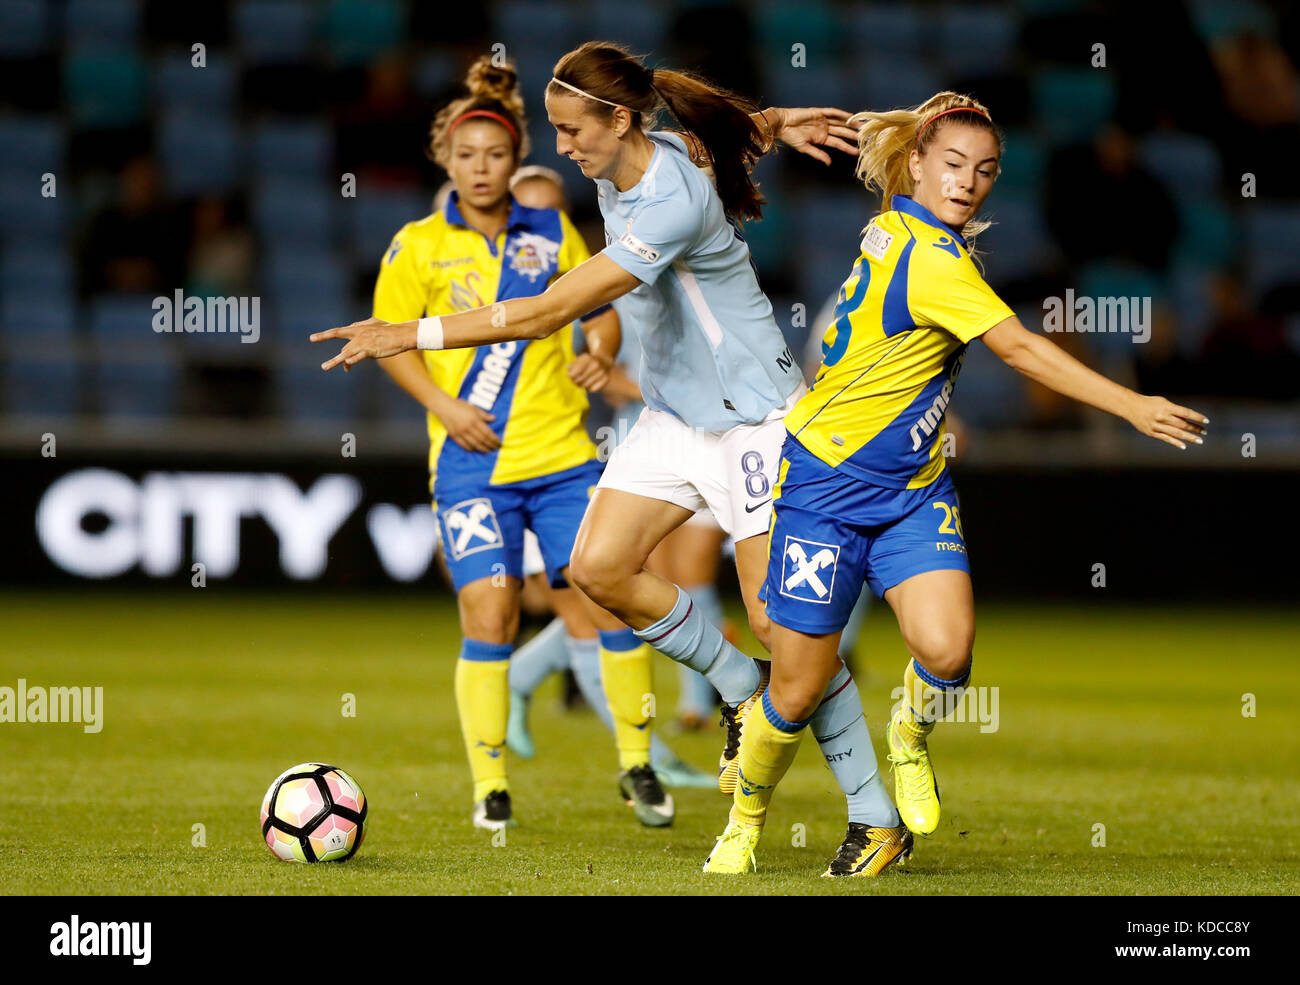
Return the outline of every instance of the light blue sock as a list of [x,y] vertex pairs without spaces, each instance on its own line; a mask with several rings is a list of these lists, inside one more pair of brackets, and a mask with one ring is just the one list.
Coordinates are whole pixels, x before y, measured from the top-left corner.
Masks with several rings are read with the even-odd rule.
[[873,601],[873,594],[869,586],[864,584],[857,601],[852,609],[847,622],[841,635],[838,651],[842,658],[851,657],[855,649],[861,629]]
[[902,821],[889,796],[878,768],[859,692],[847,667],[843,665],[832,679],[821,704],[810,720],[811,730],[829,767],[847,798],[849,821],[877,827],[897,827]]
[[566,629],[562,620],[556,617],[531,639],[512,654],[508,680],[511,692],[525,696],[531,696],[544,680],[552,674],[563,671],[570,664],[570,653],[566,641]]
[[703,674],[728,705],[735,706],[750,698],[757,689],[760,679],[758,666],[753,660],[727,642],[718,628],[710,623],[688,595],[678,587],[677,600],[671,611],[659,621],[644,629],[635,631],[638,637],[670,658]]
[[[608,729],[613,732],[613,720],[600,679],[600,639],[582,639],[566,636],[571,661],[570,666],[573,671],[579,688],[585,699]],[[651,765],[658,768],[678,760],[656,733],[651,735]]]
[[[683,664],[679,664],[679,689],[678,714],[707,718],[713,713],[717,698],[714,688],[703,675]],[[691,589],[688,593],[709,623],[721,629],[723,622],[723,610],[716,586],[712,584],[704,584]]]

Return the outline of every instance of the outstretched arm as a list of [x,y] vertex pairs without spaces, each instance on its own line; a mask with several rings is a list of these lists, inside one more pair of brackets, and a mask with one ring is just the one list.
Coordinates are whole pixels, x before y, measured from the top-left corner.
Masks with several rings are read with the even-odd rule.
[[784,108],[770,107],[751,117],[766,136],[770,151],[778,141],[827,165],[831,164],[832,158],[823,148],[835,149],[856,157],[858,153],[858,130],[846,124],[852,114],[842,110],[828,107],[810,108]]
[[[474,347],[485,344],[546,337],[591,311],[635,289],[641,281],[600,253],[558,278],[543,294],[510,300],[435,319],[432,343],[427,348],[444,349]],[[383,358],[418,347],[418,320],[390,323],[373,318],[310,335],[311,342],[345,339],[347,343],[335,357],[321,364],[325,371],[342,364],[346,369],[367,358]]]
[[1016,317],[1009,317],[980,336],[993,352],[1009,366],[1029,378],[1059,393],[1127,420],[1139,432],[1185,450],[1187,442],[1202,444],[1209,420],[1202,413],[1175,404],[1162,397],[1139,394],[1090,369],[1044,337],[1028,331]]

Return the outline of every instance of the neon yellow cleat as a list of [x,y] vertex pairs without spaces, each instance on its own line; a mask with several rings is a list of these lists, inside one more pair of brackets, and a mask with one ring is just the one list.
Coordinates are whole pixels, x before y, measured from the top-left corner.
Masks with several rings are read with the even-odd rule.
[[749,825],[730,820],[702,867],[705,873],[744,874],[757,870],[755,850],[762,833],[762,825]]
[[937,783],[929,758],[925,738],[918,738],[914,744],[900,737],[895,720],[891,720],[886,729],[889,762],[894,773],[896,806],[904,823],[914,834],[929,835],[936,830],[940,821],[941,805]]
[[873,827],[860,823],[850,822],[846,836],[837,854],[822,877],[874,877],[892,863],[905,864],[913,849],[913,836],[905,825],[887,828]]
[[724,795],[731,796],[735,792],[739,769],[739,750],[744,720],[761,702],[770,680],[770,661],[756,660],[760,673],[759,686],[751,697],[734,708],[723,704],[720,724],[727,729],[727,738],[719,761],[718,788]]

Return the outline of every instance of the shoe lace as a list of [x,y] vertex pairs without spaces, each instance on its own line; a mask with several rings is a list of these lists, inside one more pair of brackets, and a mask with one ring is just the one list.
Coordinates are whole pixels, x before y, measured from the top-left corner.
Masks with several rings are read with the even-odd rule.
[[[892,748],[886,756],[896,777],[901,777],[906,798],[911,800],[924,799],[929,795],[930,782],[928,765],[921,756],[907,753],[897,753]],[[898,771],[898,766],[916,765],[919,769]]]
[[729,760],[738,755],[741,732],[741,724],[737,716],[738,709],[730,706],[724,705],[721,710],[721,716],[719,725],[727,729],[727,736],[724,748],[724,757]]

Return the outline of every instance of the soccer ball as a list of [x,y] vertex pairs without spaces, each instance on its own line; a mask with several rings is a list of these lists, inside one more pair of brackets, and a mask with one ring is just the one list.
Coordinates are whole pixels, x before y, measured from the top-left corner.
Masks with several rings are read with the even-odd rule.
[[351,857],[361,845],[368,808],[364,794],[355,780],[342,769],[321,763],[305,763],[290,768],[275,779],[266,793],[261,809],[261,832],[272,853],[281,860],[303,862],[342,861]]

